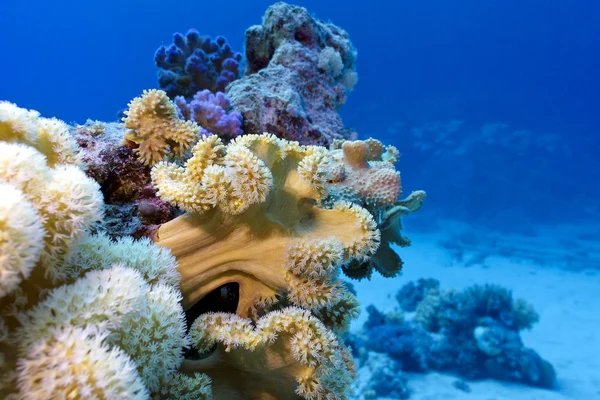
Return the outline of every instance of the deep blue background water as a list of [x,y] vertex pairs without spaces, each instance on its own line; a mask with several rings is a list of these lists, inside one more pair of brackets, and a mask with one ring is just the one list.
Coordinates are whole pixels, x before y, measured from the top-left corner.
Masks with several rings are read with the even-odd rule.
[[[600,128],[600,2],[592,0],[557,1],[507,0],[339,1],[313,0],[294,2],[306,7],[320,19],[330,20],[348,31],[358,51],[359,82],[341,112],[347,125],[356,129],[361,136],[374,136],[399,146],[403,155],[400,166],[406,190],[427,188],[429,196],[426,215],[459,217],[496,227],[521,228],[531,223],[599,219]],[[58,1],[20,0],[0,3],[0,36],[3,50],[0,59],[0,98],[68,121],[115,120],[116,112],[147,88],[157,87],[153,55],[158,45],[170,43],[173,32],[196,28],[203,34],[226,36],[235,49],[242,51],[245,28],[259,22],[270,1],[261,0],[220,2],[181,1],[177,3],[149,0]],[[416,145],[415,128],[436,122],[439,127],[452,120],[464,121],[445,141],[425,149]],[[509,125],[490,136],[483,136],[481,127],[494,122]],[[438,130],[429,136],[439,137]]]

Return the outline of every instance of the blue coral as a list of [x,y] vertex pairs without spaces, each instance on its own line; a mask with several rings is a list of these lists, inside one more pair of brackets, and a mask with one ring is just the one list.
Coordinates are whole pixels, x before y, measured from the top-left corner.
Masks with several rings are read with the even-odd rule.
[[242,57],[241,53],[234,52],[224,38],[219,36],[214,40],[206,36],[201,36],[195,29],[190,29],[185,36],[180,33],[175,33],[173,43],[169,47],[162,46],[155,52],[155,63],[159,69],[158,80],[160,88],[166,91],[170,98],[177,96],[191,97],[199,91],[207,89],[213,92],[224,91],[228,84],[240,77],[240,64]]
[[[489,378],[519,382],[535,386],[551,388],[555,385],[556,377],[553,367],[533,350],[525,347],[520,337],[519,330],[529,327],[539,319],[531,305],[521,300],[513,300],[511,291],[497,285],[473,285],[462,291],[441,291],[437,280],[427,279],[405,285],[396,297],[403,309],[407,311],[416,309],[416,316],[412,319],[394,319],[371,306],[367,308],[369,315],[362,332],[356,335],[351,335],[346,340],[356,354],[361,354],[370,351],[386,354],[406,371],[425,372],[429,370],[448,371],[469,379],[482,379]],[[427,318],[436,320],[437,324],[428,324],[422,313],[427,308]],[[435,307],[425,307],[428,303]]]
[[391,360],[389,362],[379,366],[373,371],[367,390],[373,391],[377,398],[382,397],[386,397],[396,399],[406,399],[410,397],[410,391],[407,385],[407,379],[405,375],[399,372],[401,368],[399,364]]
[[452,292],[442,296],[442,303],[439,316],[440,320],[440,325],[444,328],[449,330],[470,331],[476,326],[480,324],[480,320],[484,318],[490,318],[499,322],[509,329],[517,329],[517,317],[511,291],[498,285],[488,284],[483,285],[473,285],[460,292]]
[[431,350],[433,341],[429,334],[422,328],[415,324],[404,322],[389,324],[381,321],[381,313],[372,306],[367,309],[369,313],[369,319],[366,325],[369,332],[368,339],[364,344],[367,350],[383,353],[387,353],[393,360],[401,364],[404,371],[417,372],[424,372],[430,369],[430,364],[432,360]]
[[439,281],[431,278],[425,279],[421,278],[416,282],[410,282],[404,285],[396,295],[396,298],[399,303],[402,310],[411,312],[415,310],[417,306],[423,299],[429,290],[439,290]]

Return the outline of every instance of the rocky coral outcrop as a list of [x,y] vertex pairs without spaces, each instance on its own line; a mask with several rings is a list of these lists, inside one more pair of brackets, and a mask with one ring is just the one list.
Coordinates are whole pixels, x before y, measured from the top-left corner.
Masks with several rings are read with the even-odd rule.
[[337,110],[345,101],[346,95],[352,88],[357,79],[355,68],[356,52],[349,39],[347,32],[332,24],[323,22],[311,16],[305,8],[278,2],[269,8],[264,16],[262,25],[253,26],[246,31],[246,76],[227,86],[226,92],[235,108],[244,118],[244,129],[246,133],[257,134],[268,132],[289,140],[295,140],[303,144],[329,145],[335,138],[349,138],[352,132],[345,128]]

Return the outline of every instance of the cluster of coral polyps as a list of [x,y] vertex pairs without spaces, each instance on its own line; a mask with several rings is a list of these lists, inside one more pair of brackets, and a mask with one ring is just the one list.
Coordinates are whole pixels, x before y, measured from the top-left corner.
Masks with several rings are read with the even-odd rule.
[[165,250],[146,240],[136,242],[126,237],[115,242],[101,234],[89,234],[89,228],[101,219],[103,204],[98,184],[86,175],[80,167],[79,149],[63,121],[41,118],[37,112],[25,110],[5,101],[0,104],[0,399],[65,399],[69,398],[126,399],[145,399],[153,395],[162,398],[181,398],[185,395],[198,399],[210,398],[209,378],[204,375],[185,376],[177,372],[183,360],[183,349],[189,342],[178,287],[179,276],[175,259]]

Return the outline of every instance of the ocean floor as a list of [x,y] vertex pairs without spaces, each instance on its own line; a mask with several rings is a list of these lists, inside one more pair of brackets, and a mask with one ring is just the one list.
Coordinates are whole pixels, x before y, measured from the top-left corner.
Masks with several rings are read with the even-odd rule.
[[[352,329],[359,329],[367,317],[366,306],[372,304],[382,311],[390,311],[397,307],[394,296],[401,286],[412,280],[430,277],[438,279],[444,289],[460,289],[473,284],[494,283],[512,289],[515,298],[523,298],[532,304],[540,315],[540,321],[529,331],[520,332],[526,346],[534,349],[554,366],[557,374],[558,386],[554,391],[492,380],[467,381],[470,392],[461,391],[453,385],[460,377],[438,373],[418,374],[407,374],[409,387],[412,392],[410,400],[466,399],[473,400],[561,400],[568,399],[587,400],[600,399],[600,242],[592,240],[598,238],[598,227],[576,227],[572,226],[539,228],[538,232],[512,236],[487,233],[474,235],[468,246],[447,244],[449,240],[469,233],[465,225],[448,224],[437,234],[416,234],[406,231],[414,243],[411,247],[398,250],[406,264],[402,276],[394,279],[387,279],[374,275],[370,281],[354,283],[363,309],[358,320],[353,323]],[[367,365],[359,370],[358,391],[369,380],[370,370]],[[572,242],[584,248],[574,251]],[[510,248],[528,250],[512,252]]]

